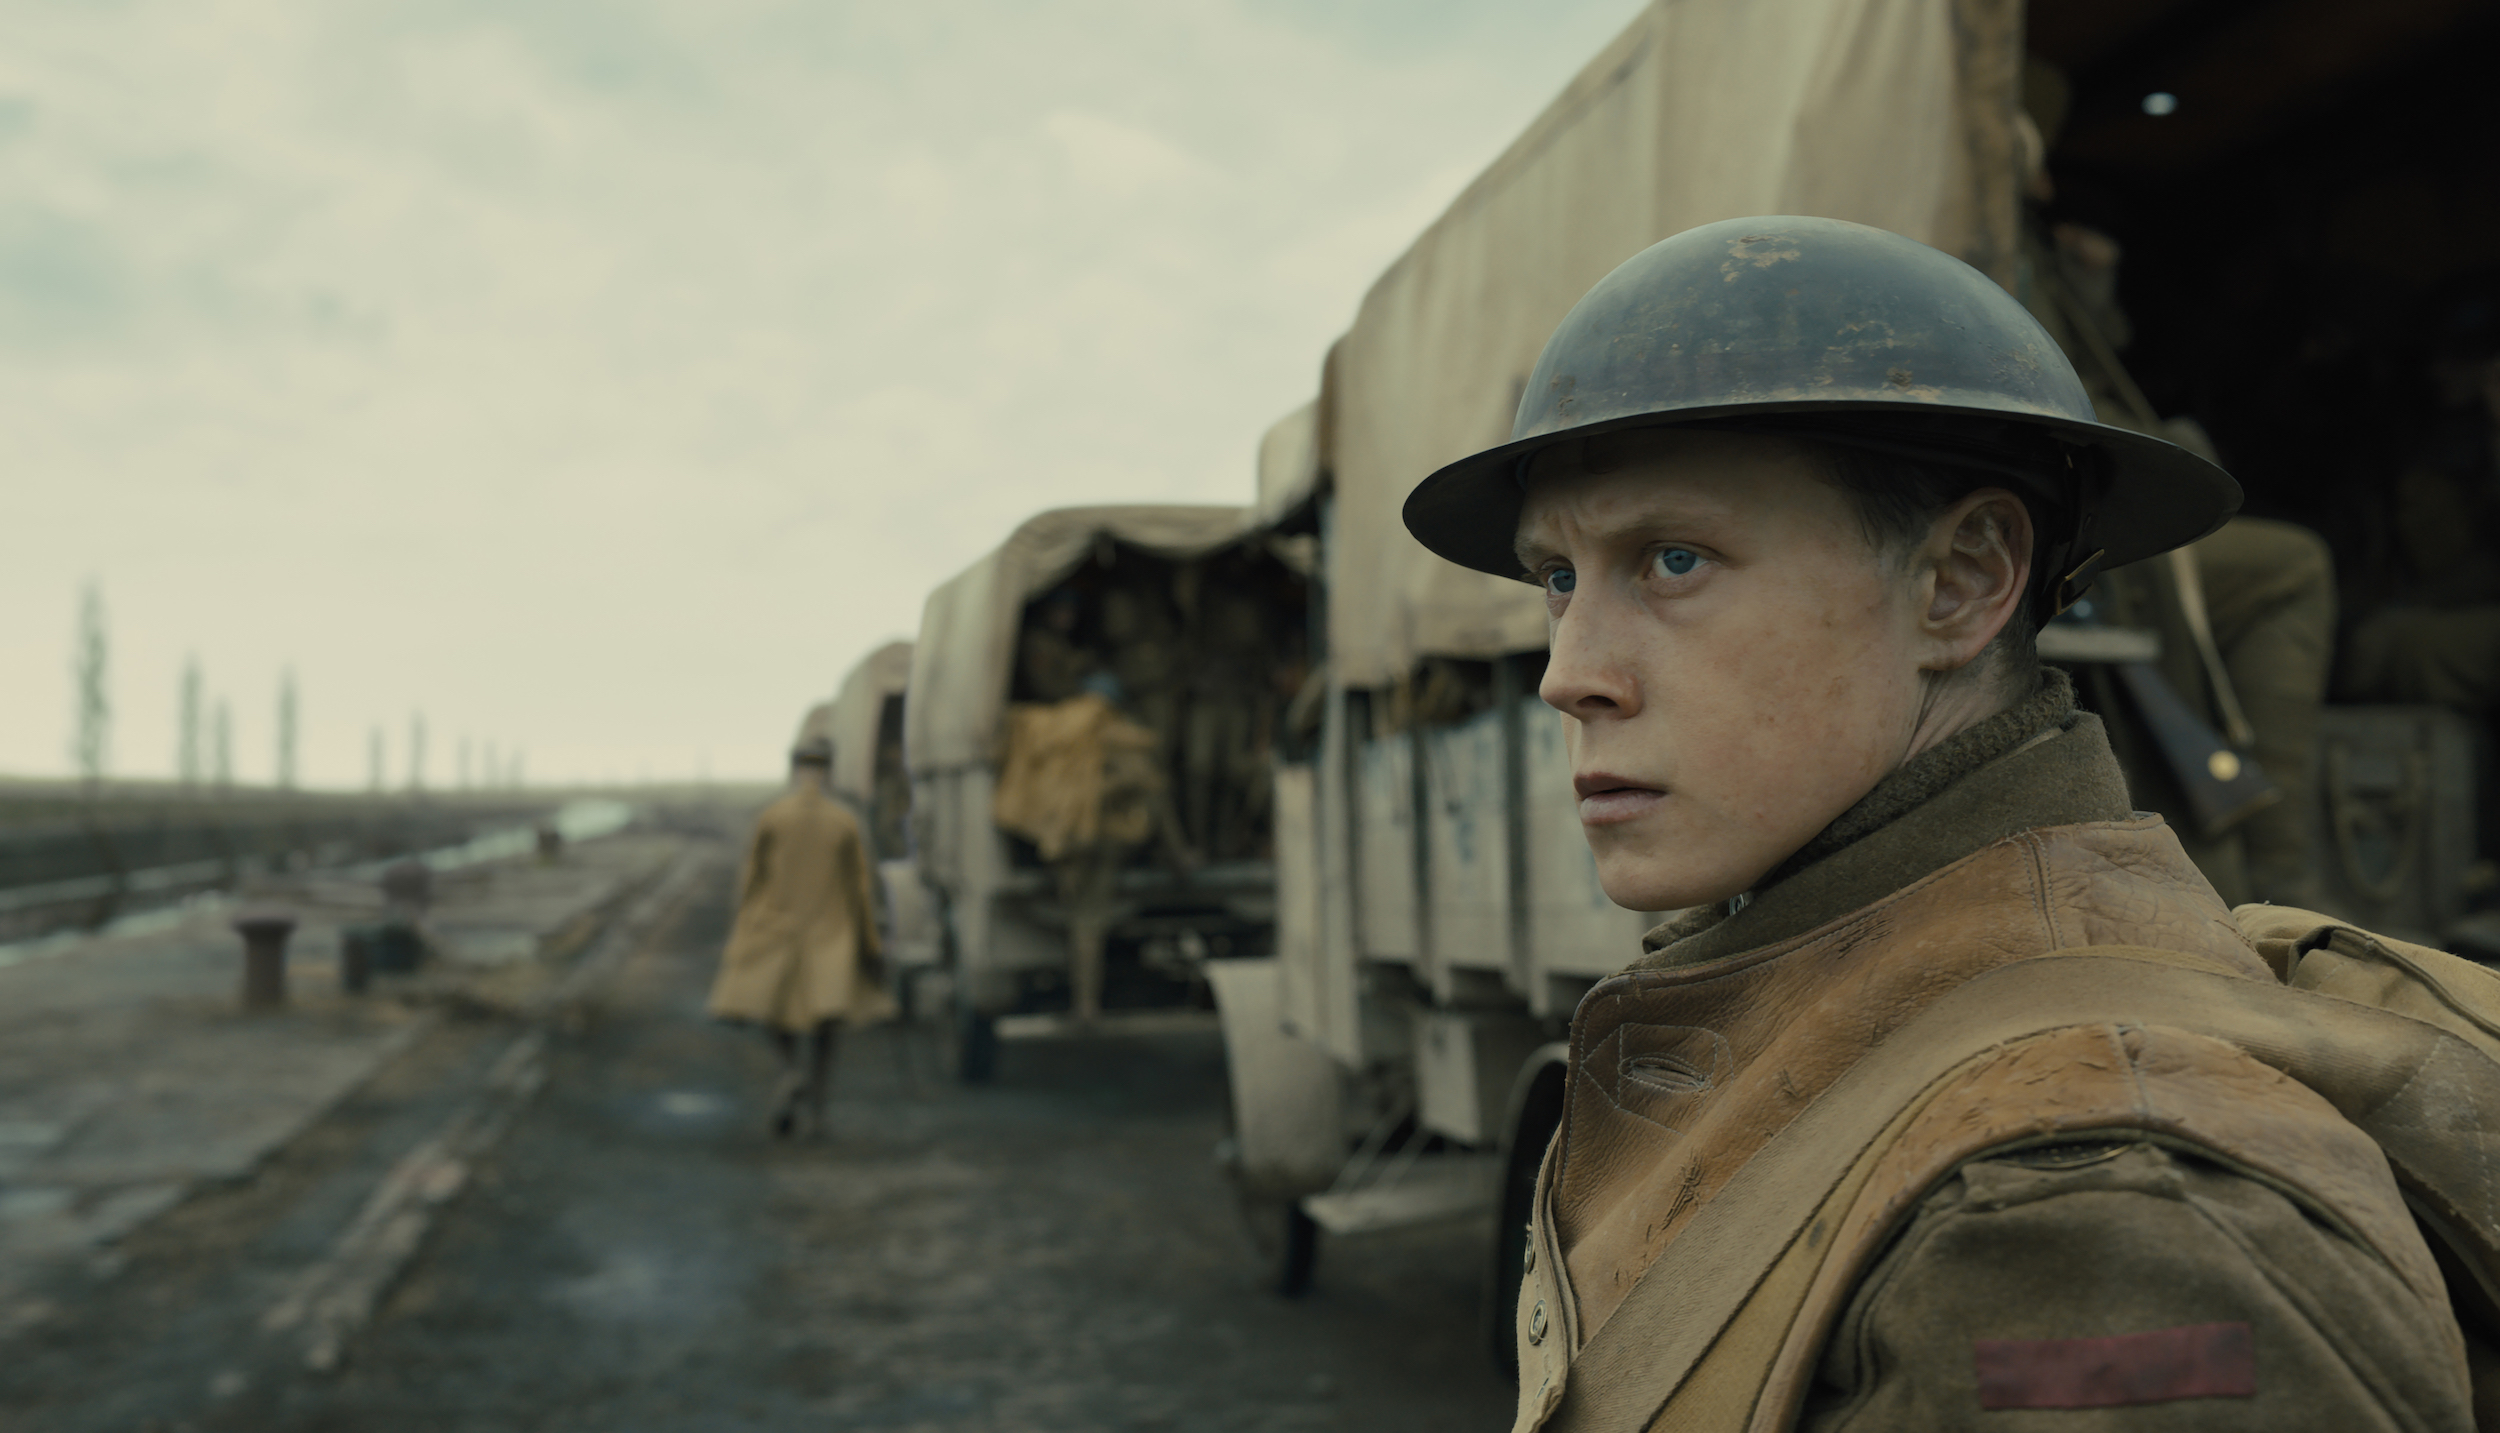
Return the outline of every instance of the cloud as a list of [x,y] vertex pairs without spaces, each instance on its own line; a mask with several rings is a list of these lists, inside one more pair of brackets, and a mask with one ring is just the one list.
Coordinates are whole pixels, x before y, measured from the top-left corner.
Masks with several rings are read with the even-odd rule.
[[1149,190],[1173,186],[1204,175],[1206,166],[1178,146],[1153,133],[1082,111],[1063,110],[1050,113],[1043,121],[1044,132],[1060,147],[1079,184],[1087,189],[1124,198]]
[[415,0],[342,9],[271,0],[144,0],[20,14],[0,67],[0,445],[12,520],[0,526],[1,770],[60,770],[70,710],[66,657],[76,583],[93,571],[112,599],[122,768],[169,771],[176,673],[192,650],[235,704],[246,774],[260,771],[277,670],[292,662],[304,689],[307,770],[319,781],[361,781],[367,728],[427,710],[441,756],[458,734],[528,746],[539,775],[769,771],[797,713],[878,641],[911,631],[924,593],[1042,507],[1107,500],[1242,501],[1264,425],[1312,394],[1321,357],[1378,271],[1636,9],[1635,0],[1364,9],[1228,0],[822,6],[789,0]]
[[27,351],[48,353],[65,344],[107,341],[123,325],[130,303],[127,280],[114,243],[93,225],[66,214],[22,203],[0,205],[0,340]]

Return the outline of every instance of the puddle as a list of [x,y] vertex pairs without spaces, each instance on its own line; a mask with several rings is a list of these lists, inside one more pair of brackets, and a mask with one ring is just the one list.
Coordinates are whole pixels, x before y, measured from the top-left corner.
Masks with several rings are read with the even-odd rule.
[[8,1221],[48,1217],[68,1212],[75,1196],[75,1190],[61,1187],[0,1188],[0,1221]]
[[657,1104],[661,1113],[672,1118],[695,1120],[718,1118],[730,1110],[730,1102],[721,1096],[699,1091],[679,1090],[664,1093],[658,1097]]

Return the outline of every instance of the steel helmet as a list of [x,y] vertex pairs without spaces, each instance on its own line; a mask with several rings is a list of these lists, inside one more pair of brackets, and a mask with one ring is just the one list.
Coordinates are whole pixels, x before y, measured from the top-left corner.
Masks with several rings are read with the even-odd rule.
[[1825,218],[1777,216],[1730,220],[1685,231],[1636,254],[1591,288],[1548,340],[1523,393],[1510,442],[1447,465],[1422,481],[1404,504],[1406,526],[1430,550],[1465,567],[1524,578],[1513,547],[1528,459],[1554,444],[1636,427],[1697,424],[1835,442],[1990,474],[2044,502],[2036,591],[2050,612],[2078,597],[2096,573],[2194,541],[2215,531],[2240,505],[2239,485],[2217,465],[2164,440],[2099,422],[2070,362],[2020,303],[1978,271],[1939,250],[1881,229]]

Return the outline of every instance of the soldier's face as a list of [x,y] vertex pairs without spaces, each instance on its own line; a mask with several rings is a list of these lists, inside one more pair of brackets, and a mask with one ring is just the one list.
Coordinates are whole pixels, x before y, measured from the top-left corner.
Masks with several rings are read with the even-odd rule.
[[1609,898],[1634,910],[1671,910],[1722,900],[1749,889],[1899,765],[1919,724],[1928,590],[1868,541],[1846,496],[1821,476],[1807,450],[1769,437],[1693,432],[1645,435],[1611,462],[1599,451],[1556,453],[1532,475],[1521,520],[1519,553],[1547,591],[1552,653],[1539,695],[1563,715],[1583,825]]

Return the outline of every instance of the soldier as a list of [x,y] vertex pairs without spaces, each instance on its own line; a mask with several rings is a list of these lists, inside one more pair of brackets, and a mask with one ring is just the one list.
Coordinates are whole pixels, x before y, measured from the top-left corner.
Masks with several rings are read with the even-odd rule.
[[2213,532],[2239,501],[2227,474],[2163,440],[2101,424],[2057,346],[2007,293],[1957,260],[1895,235],[1833,220],[1771,217],[1715,223],[1657,244],[1604,278],[1561,324],[1532,373],[1510,442],[1432,474],[1405,505],[1409,529],[1441,556],[1544,589],[1552,643],[1540,695],[1563,714],[1582,819],[1606,894],[1627,908],[1683,910],[1576,1010],[1564,1119],[1541,1169],[1518,1319],[1521,1430],[1756,1429],[2097,1429],[2471,1428],[2493,1346],[2479,1322],[2463,1326],[2413,1208],[2435,1209],[2440,1249],[2478,1303],[2500,1261],[2480,1098],[2500,1098],[2500,1062],[2427,1026],[2285,983],[2304,944],[2253,945],[2158,817],[2134,812],[2100,724],[2035,656],[2036,624],[2078,597],[2099,567],[2141,559]]
[[[2434,363],[2431,375],[2449,414],[2423,443],[2396,483],[2393,530],[2407,579],[2394,600],[2357,625],[2342,653],[2340,685],[2357,700],[2441,704],[2487,722],[2500,714],[2500,560],[2495,559],[2492,539],[2500,525],[2500,331],[2470,333],[2474,342]],[[2493,304],[2485,298],[2469,306],[2487,316]]]
[[1248,838],[1263,825],[1267,746],[1276,698],[1273,693],[1277,660],[1258,593],[1220,583],[1206,595],[1190,683],[1190,699],[1180,762],[1186,827],[1212,857],[1244,858],[1259,854]]
[[[2235,516],[2225,527],[2164,560],[2109,572],[2094,596],[2104,622],[2155,630],[2161,638],[2160,675],[2197,715],[2254,758],[2281,797],[2219,830],[2178,829],[2190,857],[2227,898],[2309,906],[2319,899],[2313,834],[2320,721],[2327,691],[2337,607],[2333,555],[2320,535],[2287,522]],[[2051,224],[2041,209],[2056,193],[2045,155],[2062,125],[2070,92],[2063,75],[2035,58],[2026,63],[2018,143],[2026,173],[2026,206],[2017,258],[2016,293],[2074,367],[2099,421],[2165,438],[2211,461],[2219,461],[2202,427],[2190,418],[2162,421],[2120,360],[2132,328],[2117,299],[2122,247],[2107,233],[2070,221]],[[2136,802],[2177,816],[2191,805],[2145,724],[2133,715],[2115,721],[2109,735]],[[2097,712],[2117,718],[2125,709],[2110,671],[2086,672],[2082,697]]]
[[[2243,718],[2233,740],[2280,790],[2281,798],[2215,833],[2181,827],[2181,842],[2209,880],[2234,904],[2252,900],[2312,907],[2320,898],[2314,835],[2321,721],[2330,672],[2337,603],[2332,554],[2318,534],[2292,523],[2236,516],[2219,531],[2187,548],[2191,562],[2146,561],[2110,574],[2091,598],[2103,622],[2157,631],[2162,648],[2157,670],[2210,728],[2230,732],[2226,686]],[[2180,818],[2191,806],[2146,726],[2118,716],[2128,711],[2107,668],[2081,674],[2088,706],[2113,719],[2110,735],[2136,802]],[[2195,582],[2205,602],[2205,632],[2200,636],[2181,597],[2187,582]],[[2210,458],[2211,447],[2175,423],[2163,434]],[[2200,647],[2209,639],[2220,670],[2209,668]]]
[[1061,586],[1033,604],[1019,642],[1018,673],[1023,699],[1040,703],[1065,701],[1082,691],[1087,677],[1097,664],[1076,639],[1082,615],[1081,598],[1075,590]]
[[882,986],[882,954],[870,881],[870,863],[856,818],[826,789],[833,749],[820,735],[791,751],[791,788],[764,810],[749,841],[739,880],[739,910],[708,1004],[718,1019],[759,1024],[771,1035],[782,1069],[769,1126],[776,1137],[821,1133],[838,1021],[863,1023],[886,1016],[893,1008]]
[[1184,723],[1181,719],[1185,648],[1179,625],[1158,594],[1142,584],[1110,587],[1101,597],[1100,630],[1111,683],[1097,688],[1154,735],[1153,762],[1158,773],[1172,773]]

